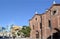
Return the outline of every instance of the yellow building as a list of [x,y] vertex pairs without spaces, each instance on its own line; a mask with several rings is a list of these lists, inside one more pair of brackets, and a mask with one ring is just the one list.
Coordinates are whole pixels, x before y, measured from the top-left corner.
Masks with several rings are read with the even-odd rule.
[[18,37],[17,32],[23,28],[20,26],[15,25],[13,26],[12,26],[11,30],[12,36],[15,35],[17,36],[15,37]]

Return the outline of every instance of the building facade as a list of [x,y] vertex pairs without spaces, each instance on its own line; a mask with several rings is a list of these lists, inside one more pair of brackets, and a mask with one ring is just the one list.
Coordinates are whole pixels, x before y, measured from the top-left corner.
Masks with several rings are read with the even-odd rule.
[[60,4],[54,4],[47,10],[46,11],[44,14],[35,14],[29,21],[30,29],[31,27],[30,37],[36,39],[34,38],[47,39],[51,34],[52,36],[52,34],[57,32],[55,29],[55,28],[60,29]]
[[22,29],[22,26],[13,25],[10,31],[11,31],[13,37],[15,35],[17,37],[21,37],[23,35],[20,34],[19,36],[17,35],[18,31]]

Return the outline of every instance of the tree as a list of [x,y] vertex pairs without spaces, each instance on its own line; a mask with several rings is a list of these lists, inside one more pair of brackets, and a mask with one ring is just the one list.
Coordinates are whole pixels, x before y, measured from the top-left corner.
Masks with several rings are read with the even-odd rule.
[[24,35],[24,37],[29,37],[30,35],[30,30],[31,30],[29,26],[23,26],[22,30],[21,31]]
[[17,33],[18,37],[19,35],[20,37],[21,31],[20,29]]
[[22,31],[24,37],[30,37],[30,30],[31,30],[29,26],[23,26],[21,30],[18,30],[20,31],[16,34],[20,35]]

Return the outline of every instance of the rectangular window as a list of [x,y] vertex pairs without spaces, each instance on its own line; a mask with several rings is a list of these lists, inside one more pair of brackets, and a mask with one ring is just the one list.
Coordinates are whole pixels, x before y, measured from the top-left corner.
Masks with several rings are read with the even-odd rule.
[[42,27],[42,23],[40,23],[40,30]]
[[34,30],[34,26],[33,24],[33,28]]
[[36,38],[39,39],[39,33],[40,32],[36,31]]
[[51,22],[52,21],[48,20],[49,26],[50,29],[51,27]]

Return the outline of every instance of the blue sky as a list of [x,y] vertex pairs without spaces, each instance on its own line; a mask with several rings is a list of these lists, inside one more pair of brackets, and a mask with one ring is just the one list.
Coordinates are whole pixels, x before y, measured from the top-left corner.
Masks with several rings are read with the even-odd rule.
[[[45,10],[49,8],[50,7],[51,7],[53,0],[0,0],[0,26],[2,26],[6,27],[6,25],[10,25],[13,24],[21,26],[25,25],[29,25],[29,19],[33,18],[32,17],[35,13],[36,10],[38,13],[42,13],[46,11]],[[60,3],[60,0],[54,0],[57,2],[55,3]]]

